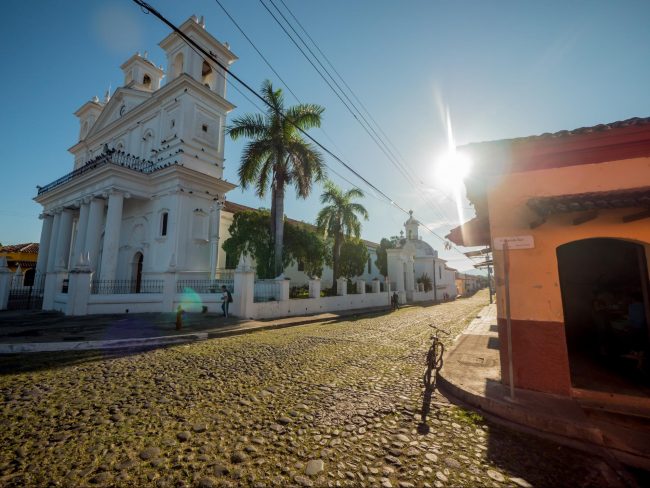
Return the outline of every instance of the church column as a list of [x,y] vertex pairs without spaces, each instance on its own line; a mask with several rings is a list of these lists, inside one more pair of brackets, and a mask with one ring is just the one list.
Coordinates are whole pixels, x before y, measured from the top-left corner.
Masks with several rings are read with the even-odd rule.
[[[52,225],[52,229],[49,241],[45,271],[49,273],[54,271],[55,263],[56,247],[58,240],[58,236],[60,229],[60,224],[61,210],[54,210],[54,216]],[[39,251],[40,254],[40,248]]]
[[406,264],[405,289],[408,291],[413,291],[415,288],[414,264],[414,257],[409,257],[406,261],[405,266]]
[[104,236],[104,242],[101,265],[101,280],[115,280],[119,250],[121,224],[122,220],[123,201],[124,197],[122,193],[114,191],[110,193],[108,200],[108,206]]
[[68,259],[70,251],[71,235],[72,231],[73,213],[71,209],[63,209],[60,216],[59,226],[57,238],[56,249],[54,260],[54,267],[56,271],[58,267],[63,270],[67,270],[68,266]]
[[223,207],[223,202],[217,202],[211,207],[210,224],[210,279],[213,280],[216,278],[216,270],[218,266],[218,257],[220,237],[220,229],[221,211]]
[[89,252],[90,260],[89,264],[92,271],[96,273],[97,269],[102,227],[104,218],[104,214],[105,200],[98,198],[92,198],[89,205],[88,222],[86,227],[85,244],[85,251]]
[[39,247],[39,251],[36,269],[36,274],[43,276],[46,272],[52,232],[54,217],[48,213],[44,213],[39,216],[43,221]]
[[73,261],[72,265],[76,264],[77,261],[84,252],[85,248],[86,231],[88,222],[89,212],[89,204],[87,199],[83,199],[80,204],[79,218],[77,226],[77,231],[74,249],[72,256]]

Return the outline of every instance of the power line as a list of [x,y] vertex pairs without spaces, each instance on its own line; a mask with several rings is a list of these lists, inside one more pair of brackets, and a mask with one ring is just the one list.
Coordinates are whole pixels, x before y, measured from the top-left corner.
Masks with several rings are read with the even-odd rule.
[[[197,50],[215,63],[223,70],[230,75],[247,90],[251,93],[265,105],[273,110],[285,121],[292,125],[300,132],[311,141],[341,164],[358,178],[380,195],[386,199],[392,205],[406,214],[411,215],[411,213],[405,209],[392,199],[384,192],[374,185],[342,159],[296,124],[282,112],[278,110],[274,107],[261,95],[216,58],[212,53],[207,51],[179,29],[148,3],[142,0],[133,0],[133,2],[140,6],[143,12],[147,14],[151,13],[160,20],[177,34],[196,51]],[[448,242],[424,225],[423,227],[444,242]],[[466,257],[463,253],[454,246],[452,246],[458,253]]]
[[[268,0],[279,14],[327,75],[341,93],[339,94],[307,55],[288,31],[262,0],[258,0],[264,7],[293,43],[326,83],[355,119],[362,127],[388,159],[391,164],[402,174],[406,180],[419,194],[423,201],[437,211],[439,217],[444,219],[448,218],[441,206],[434,201],[429,199],[420,187],[421,183],[412,175],[402,157],[401,161],[392,151],[350,98],[341,87],[328,70],[309,47],[307,43],[291,24],[291,23],[272,0]],[[379,125],[340,74],[321,50],[313,39],[284,2],[282,3],[287,11],[305,33],[312,43],[338,76],[351,94],[361,105],[387,141],[399,152]],[[345,97],[348,103],[342,100],[340,94]],[[353,112],[350,106],[354,108]]]

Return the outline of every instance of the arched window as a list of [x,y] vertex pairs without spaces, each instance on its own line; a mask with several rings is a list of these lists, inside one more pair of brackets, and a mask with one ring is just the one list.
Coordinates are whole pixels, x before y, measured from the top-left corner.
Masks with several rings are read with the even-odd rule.
[[204,60],[202,67],[202,83],[206,86],[212,90],[215,88],[215,73],[211,66]]
[[161,215],[161,219],[160,234],[162,237],[167,236],[168,226],[168,212],[164,211]]
[[147,74],[145,74],[143,78],[142,84],[146,87],[149,88],[151,88],[151,79],[149,75]]
[[30,268],[25,271],[23,279],[23,286],[25,286],[30,287],[34,285],[35,272],[35,268]]
[[174,58],[173,67],[173,78],[175,78],[179,76],[183,71],[183,61],[184,63],[183,55],[180,51]]

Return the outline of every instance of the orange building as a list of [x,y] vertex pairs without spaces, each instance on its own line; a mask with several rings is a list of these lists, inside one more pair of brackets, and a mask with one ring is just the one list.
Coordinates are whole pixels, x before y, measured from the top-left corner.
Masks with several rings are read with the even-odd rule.
[[509,384],[509,362],[506,323],[506,280],[503,242],[508,241],[509,281],[513,376],[515,387],[568,396],[605,398],[627,404],[650,406],[650,300],[649,296],[650,254],[650,117],[537,136],[472,144],[457,148],[473,160],[473,175],[466,180],[467,194],[476,211],[476,218],[453,230],[448,237],[459,245],[492,245],[496,281],[502,381]]
[[20,267],[23,272],[25,272],[30,269],[35,269],[38,256],[39,244],[37,243],[23,243],[25,244],[20,244],[0,246],[0,256],[5,256],[7,261],[7,265],[11,271],[15,272]]

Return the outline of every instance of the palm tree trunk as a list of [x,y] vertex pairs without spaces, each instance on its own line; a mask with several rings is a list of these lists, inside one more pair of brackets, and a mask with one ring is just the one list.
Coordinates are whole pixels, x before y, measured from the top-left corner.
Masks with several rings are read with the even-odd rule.
[[283,271],[283,266],[282,262],[284,223],[284,186],[278,183],[275,189],[275,194],[273,199],[274,207],[273,217],[275,226],[274,239],[274,258],[275,276],[279,276]]
[[342,243],[341,235],[337,232],[335,235],[333,250],[333,289],[336,294],[337,290],[337,279],[339,276],[339,267],[340,255]]

